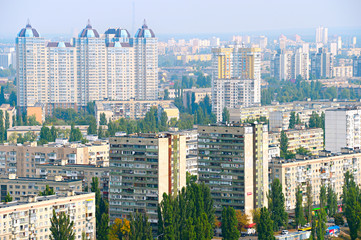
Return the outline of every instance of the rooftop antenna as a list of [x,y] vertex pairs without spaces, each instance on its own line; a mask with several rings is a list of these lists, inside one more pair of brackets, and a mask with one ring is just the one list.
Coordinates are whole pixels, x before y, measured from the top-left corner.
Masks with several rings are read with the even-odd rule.
[[27,26],[26,24],[27,28],[29,26],[30,27],[31,26],[30,21],[29,17],[28,19],[27,17]]
[[89,18],[87,22],[87,27],[91,27],[91,23]]
[[132,33],[135,34],[135,1],[133,0],[132,5]]

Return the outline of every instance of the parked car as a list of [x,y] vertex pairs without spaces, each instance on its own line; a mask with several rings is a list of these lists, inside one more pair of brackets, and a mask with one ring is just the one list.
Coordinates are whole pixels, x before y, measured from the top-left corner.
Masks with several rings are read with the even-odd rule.
[[288,230],[282,230],[281,234],[284,235],[288,235],[289,234]]

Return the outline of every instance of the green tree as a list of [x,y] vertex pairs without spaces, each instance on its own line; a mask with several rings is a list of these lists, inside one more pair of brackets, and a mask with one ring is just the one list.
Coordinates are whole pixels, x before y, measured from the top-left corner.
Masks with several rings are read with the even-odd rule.
[[44,125],[46,124],[44,124],[41,129],[39,137],[39,141],[41,144],[45,144],[52,141],[52,136],[51,132],[49,128]]
[[320,188],[320,207],[322,208],[326,208],[327,204],[327,200],[326,189],[325,185],[322,184]]
[[3,112],[4,111],[0,110],[0,142],[3,143],[5,139],[5,134],[4,121],[4,117]]
[[296,149],[296,153],[302,155],[307,156],[311,155],[311,152],[303,147],[298,147],[300,148]]
[[91,116],[89,122],[89,126],[87,130],[88,135],[92,135],[97,134],[97,126],[95,117]]
[[169,100],[169,91],[170,90],[166,89],[164,91],[164,100]]
[[48,184],[47,186],[46,184],[46,187],[44,191],[40,192],[39,191],[39,196],[44,196],[55,195],[55,193],[52,187],[51,189]]
[[229,122],[230,120],[230,115],[229,111],[225,106],[222,113],[222,121],[225,122]]
[[102,126],[99,126],[98,131],[98,138],[101,138],[99,139],[104,138],[104,132]]
[[79,128],[75,128],[74,124],[72,124],[71,127],[70,135],[69,140],[69,142],[72,142],[81,141],[83,138],[81,131],[80,132]]
[[10,127],[10,123],[9,114],[6,110],[5,112],[5,129],[4,138],[7,139],[7,129],[11,128]]
[[327,227],[326,225],[327,219],[327,215],[324,209],[322,208],[318,211],[317,218],[317,229],[316,227],[317,240],[324,240],[324,239],[326,232]]
[[345,222],[344,221],[343,214],[341,213],[336,213],[335,215],[334,213],[335,225],[339,226],[343,226]]
[[260,213],[260,217],[259,224],[256,225],[257,230],[258,234],[258,239],[271,240],[275,239],[274,237],[273,230],[274,224],[271,218],[270,213],[266,207],[262,207]]
[[94,116],[95,114],[95,102],[88,102],[87,105],[86,109],[88,113],[89,114]]
[[290,114],[289,125],[288,129],[289,127],[289,129],[293,129],[295,128],[296,120],[296,116],[295,112],[292,111]]
[[[105,226],[108,226],[109,219],[108,214],[109,210],[107,201],[102,198],[101,193],[99,186],[99,180],[96,176],[92,178],[91,187],[91,191],[95,193],[96,211],[96,227],[97,239],[106,239],[102,237],[106,236],[107,237],[109,232],[109,228],[105,228]],[[105,236],[100,236],[103,235]]]
[[[132,215],[130,222],[130,240],[153,240],[152,231],[152,229],[148,220],[148,216],[146,214],[142,214],[138,212],[137,212],[134,217]],[[171,238],[168,239],[171,240]]]
[[11,202],[13,199],[9,193],[10,192],[8,192],[4,199],[4,202],[8,203],[6,202]]
[[51,223],[50,232],[51,232],[50,239],[53,240],[75,240],[75,234],[73,229],[74,225],[74,222],[70,220],[69,216],[64,213],[66,212],[61,212],[57,215],[54,208],[53,210],[53,215],[51,219]]
[[303,207],[303,196],[299,186],[296,189],[296,199],[295,216],[295,221],[297,226],[302,226],[306,223],[305,222]]
[[285,132],[282,129],[280,137],[280,151],[281,157],[286,158],[288,150],[288,138]]
[[222,230],[222,235],[224,240],[238,240],[240,236],[240,233],[237,228],[238,224],[235,211],[233,208],[228,206],[227,208],[225,207],[223,208],[222,215],[222,222],[221,226]]
[[275,178],[272,183],[271,185],[271,189],[269,193],[269,210],[271,217],[273,221],[274,227],[273,226],[274,231],[278,231],[281,226],[286,227],[287,225],[288,215],[285,210],[285,200],[284,195],[282,191],[282,186],[278,178]]
[[312,216],[313,202],[312,187],[310,183],[311,182],[307,182],[306,192],[307,200],[307,201],[305,209],[305,215],[308,223],[312,221]]
[[337,194],[333,189],[331,185],[332,184],[329,184],[327,190],[327,213],[329,217],[333,217],[336,214],[338,206],[337,201]]
[[361,226],[361,194],[359,188],[355,182],[354,177],[348,170],[345,174],[344,181],[342,197],[344,215],[345,215],[349,227],[351,240],[357,240],[357,233]]
[[107,121],[105,113],[101,113],[100,116],[99,125],[107,125]]

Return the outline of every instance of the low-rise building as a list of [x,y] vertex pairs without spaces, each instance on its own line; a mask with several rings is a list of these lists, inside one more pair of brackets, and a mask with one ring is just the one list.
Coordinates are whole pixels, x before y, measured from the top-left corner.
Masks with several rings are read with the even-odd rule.
[[75,239],[82,239],[83,234],[85,234],[86,239],[96,239],[95,201],[95,193],[90,193],[70,192],[67,194],[61,194],[41,197],[34,195],[23,196],[21,200],[5,203],[0,203],[0,224],[1,238],[6,240],[15,239],[50,239],[51,233],[50,229],[51,225],[51,219],[53,215],[53,209],[56,213],[65,212],[74,223],[73,231],[75,235]]
[[[35,135],[39,135],[41,130],[42,126],[12,126],[14,127],[10,127],[7,131],[7,138],[8,138],[13,134],[19,134],[23,135],[26,133],[31,132],[37,134]],[[79,128],[83,136],[87,135],[87,130],[89,126],[87,125],[76,125],[75,128]],[[54,126],[57,130],[70,132],[71,128],[71,126],[70,125],[66,125],[64,126]],[[47,126],[50,128],[51,128],[51,126]]]
[[204,100],[205,97],[208,96],[211,102],[211,96],[212,92],[211,88],[198,88],[194,87],[190,89],[184,89],[183,92],[183,102],[184,106],[188,106],[188,102],[192,102],[193,101],[196,103],[198,103]]
[[[295,153],[298,148],[302,147],[309,151],[313,155],[318,155],[320,151],[324,149],[323,132],[323,128],[314,128],[310,129],[296,129],[288,130],[284,131],[288,139],[288,150]],[[273,145],[280,146],[280,137],[281,133],[277,132],[278,133],[269,133],[269,145]]]
[[338,67],[333,67],[333,77],[339,78],[338,77],[344,78],[353,77],[353,66],[336,66]]
[[101,192],[104,197],[107,197],[109,192],[109,171],[110,171],[109,167],[102,167],[93,165],[79,164],[67,164],[66,161],[62,161],[62,163],[58,164],[36,164],[36,178],[47,179],[52,178],[56,176],[60,176],[66,180],[81,180],[83,189],[91,189],[92,177],[97,177],[99,181],[99,187]]
[[95,112],[97,123],[99,123],[101,114],[105,114],[107,120],[115,121],[121,118],[134,119],[139,119],[144,118],[146,114],[152,107],[156,107],[160,106],[164,107],[168,107],[172,104],[172,100],[143,100],[137,101],[132,99],[125,101],[96,101],[95,106]]
[[9,104],[3,104],[0,106],[0,110],[4,111],[3,112],[3,120],[5,124],[6,122],[6,117],[7,119],[6,115],[8,114],[9,126],[13,126],[13,117],[16,116],[16,111],[15,107],[14,107]]
[[18,178],[15,174],[11,174],[8,178],[0,178],[0,188],[1,186],[0,197],[1,201],[3,201],[8,192],[12,196],[13,200],[20,200],[21,196],[34,194],[36,195],[45,190],[46,186],[48,185],[50,189],[53,189],[54,193],[62,193],[70,191],[74,191],[81,192],[82,190],[82,180],[65,180],[60,176],[48,177],[47,179],[37,178]]
[[290,160],[285,160],[275,159],[269,164],[270,172],[270,181],[276,178],[278,178],[282,184],[285,201],[286,209],[291,210],[295,208],[296,202],[296,191],[297,187],[300,187],[303,194],[303,202],[306,203],[306,188],[308,183],[312,186],[313,204],[314,205],[320,204],[320,189],[323,184],[327,186],[331,185],[333,189],[337,194],[339,201],[342,194],[342,187],[344,183],[344,174],[348,171],[354,175],[356,184],[361,184],[361,151],[351,151],[348,149],[344,149],[343,153],[331,155],[329,152],[324,152],[318,157],[301,158]]
[[52,143],[38,146],[36,142],[26,144],[20,144],[14,145],[4,144],[0,145],[0,175],[8,175],[14,173],[19,177],[35,177],[36,173],[36,164],[43,164],[50,163],[52,164],[61,162],[63,160],[70,164],[91,164],[97,166],[109,166],[109,145],[105,143],[98,143],[83,145],[85,144],[72,144],[64,145]]

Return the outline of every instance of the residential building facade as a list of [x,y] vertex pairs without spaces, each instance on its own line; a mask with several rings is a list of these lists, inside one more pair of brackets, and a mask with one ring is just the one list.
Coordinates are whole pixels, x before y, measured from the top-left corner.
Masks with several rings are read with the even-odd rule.
[[319,157],[302,159],[286,160],[273,159],[269,166],[271,174],[270,180],[277,178],[279,179],[283,187],[283,191],[285,198],[286,209],[291,210],[295,208],[296,204],[296,191],[297,187],[300,187],[303,197],[303,201],[305,204],[307,200],[306,193],[307,184],[310,184],[312,188],[313,201],[313,205],[317,205],[320,204],[320,189],[322,185],[329,186],[329,184],[336,193],[339,201],[341,200],[343,184],[344,184],[344,174],[348,171],[354,176],[356,184],[361,184],[361,175],[359,170],[361,166],[361,153],[359,152],[346,150],[343,154],[337,155],[332,155],[326,152]]
[[114,137],[110,138],[110,186],[109,199],[110,219],[112,222],[116,218],[128,218],[137,211],[148,214],[151,225],[156,228],[158,219],[157,208],[162,199],[162,194],[176,194],[180,189],[186,185],[186,137],[175,133],[160,133],[158,134],[137,134],[119,137]]
[[81,239],[84,233],[87,240],[88,239],[96,239],[95,201],[95,193],[79,193],[69,192],[68,194],[45,196],[40,197],[32,195],[24,196],[21,200],[7,203],[0,203],[0,228],[2,239],[8,240],[13,239],[50,239],[51,233],[51,218],[53,215],[53,210],[56,213],[64,212],[69,215],[70,220],[74,222],[74,234],[76,239]]
[[236,210],[240,210],[249,215],[251,210],[260,207],[267,206],[268,178],[268,136],[267,125],[259,124],[218,124],[220,125],[198,126],[198,176],[199,182],[203,182],[210,187],[211,192],[216,210],[216,214],[220,215],[223,207],[231,206]]

